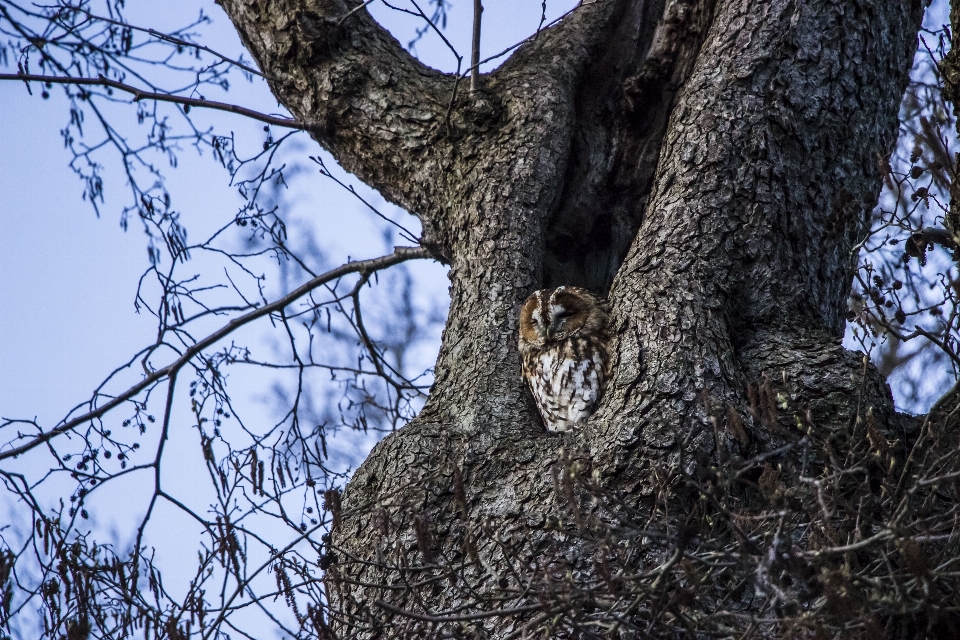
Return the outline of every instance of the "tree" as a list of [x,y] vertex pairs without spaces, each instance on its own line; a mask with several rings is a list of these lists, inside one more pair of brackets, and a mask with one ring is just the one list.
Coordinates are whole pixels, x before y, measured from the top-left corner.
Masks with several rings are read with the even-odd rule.
[[[324,587],[314,568],[276,548],[272,568],[305,637],[697,637],[704,636],[951,637],[960,623],[958,580],[956,390],[943,397],[925,418],[898,414],[882,377],[864,356],[839,346],[848,313],[865,326],[894,329],[906,321],[883,311],[901,288],[872,263],[856,268],[882,184],[899,180],[889,164],[923,10],[921,2],[745,3],[702,0],[586,2],[529,40],[475,87],[421,64],[358,4],[334,0],[222,0],[221,5],[291,120],[274,121],[306,130],[349,171],[421,220],[420,246],[368,263],[351,263],[311,283],[315,287],[351,271],[362,274],[352,297],[377,268],[429,255],[449,266],[451,305],[428,399],[414,420],[379,443],[341,493],[332,486],[323,493],[331,531],[318,542]],[[577,432],[547,435],[518,376],[517,313],[530,291],[564,283],[607,293],[614,318],[615,372],[598,412]],[[949,245],[953,227],[926,231],[896,217],[912,243],[905,254],[923,259],[931,242]],[[218,518],[215,555],[242,582],[237,537]],[[90,420],[83,415],[0,453],[4,458],[27,452]],[[247,456],[225,484],[263,490],[263,467]],[[404,389],[402,374],[389,371],[354,318],[377,372]],[[155,618],[155,633],[179,638],[181,617]],[[253,313],[282,316],[302,290]],[[204,638],[218,629],[228,610],[209,608]],[[178,357],[182,366],[216,342],[197,341]],[[860,277],[862,309],[847,309],[853,276]],[[144,379],[174,383],[180,370],[167,367]],[[952,318],[943,334],[944,353],[951,351]],[[140,543],[129,567],[140,572]]]

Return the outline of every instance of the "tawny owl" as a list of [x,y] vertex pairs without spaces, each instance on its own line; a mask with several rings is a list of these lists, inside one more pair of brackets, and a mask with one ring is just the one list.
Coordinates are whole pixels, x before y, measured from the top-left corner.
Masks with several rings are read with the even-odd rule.
[[521,309],[519,347],[522,358],[522,374],[533,395],[547,429],[551,431],[565,431],[590,416],[596,408],[609,378],[611,364],[607,307],[604,301],[581,287],[562,286],[557,288],[540,290],[530,295]]

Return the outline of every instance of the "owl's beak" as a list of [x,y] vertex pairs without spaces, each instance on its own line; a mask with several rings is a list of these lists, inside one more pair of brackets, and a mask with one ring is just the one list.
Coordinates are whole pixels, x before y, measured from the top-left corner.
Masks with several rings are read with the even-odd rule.
[[555,336],[558,331],[559,327],[559,323],[551,322],[546,328],[546,336],[547,340],[551,340]]

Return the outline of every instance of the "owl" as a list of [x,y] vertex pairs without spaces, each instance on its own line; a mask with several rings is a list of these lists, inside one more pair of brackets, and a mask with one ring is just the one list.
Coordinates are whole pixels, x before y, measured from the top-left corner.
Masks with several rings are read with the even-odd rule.
[[572,286],[535,291],[525,302],[520,313],[519,348],[522,359],[522,377],[529,386],[548,431],[565,431],[590,416],[598,404],[610,375],[611,361],[607,306],[605,302],[585,289]]

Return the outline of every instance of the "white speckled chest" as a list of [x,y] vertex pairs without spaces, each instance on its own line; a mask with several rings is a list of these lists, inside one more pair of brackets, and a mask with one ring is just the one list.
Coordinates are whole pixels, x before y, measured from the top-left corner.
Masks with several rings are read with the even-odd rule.
[[596,346],[591,346],[590,341],[572,339],[545,349],[538,354],[531,354],[526,369],[530,374],[527,379],[547,429],[553,431],[565,431],[590,416],[598,404],[605,382],[605,354]]

